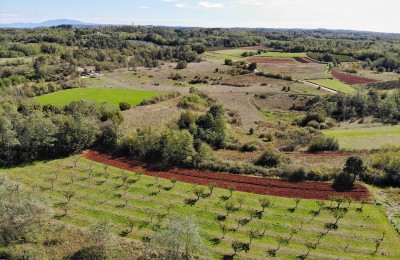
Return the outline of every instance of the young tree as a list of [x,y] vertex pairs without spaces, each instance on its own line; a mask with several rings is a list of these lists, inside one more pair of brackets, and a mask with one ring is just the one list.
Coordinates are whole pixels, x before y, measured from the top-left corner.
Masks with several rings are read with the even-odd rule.
[[239,209],[241,209],[245,199],[245,196],[244,195],[240,195],[236,200],[239,204],[238,210]]
[[193,186],[192,190],[193,194],[198,198],[196,200],[198,201],[204,194],[205,188],[201,186]]
[[72,197],[74,197],[75,193],[75,191],[69,190],[67,191],[65,191],[64,194],[63,194],[67,201],[66,200],[66,204],[69,204]]
[[209,195],[211,196],[215,187],[216,187],[216,184],[214,183],[209,183],[207,186],[209,190]]
[[365,169],[362,158],[359,156],[352,156],[348,158],[347,158],[345,166],[343,170],[345,172],[353,175],[352,183],[354,183],[356,179],[356,177],[361,175],[364,171]]
[[229,197],[230,199],[233,195],[233,193],[236,189],[236,187],[232,185],[229,185],[228,187],[229,195],[230,193]]
[[259,202],[262,208],[262,213],[264,213],[265,209],[269,207],[270,207],[271,203],[270,199],[266,198],[261,198],[260,197]]
[[126,174],[124,170],[122,170],[120,178],[121,178],[122,182],[122,186],[124,186],[129,178],[128,174]]

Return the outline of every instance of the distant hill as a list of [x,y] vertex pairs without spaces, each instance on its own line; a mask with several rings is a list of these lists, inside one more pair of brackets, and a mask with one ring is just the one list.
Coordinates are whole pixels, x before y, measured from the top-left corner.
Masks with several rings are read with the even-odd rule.
[[87,23],[76,20],[62,19],[56,19],[54,20],[50,20],[40,23],[20,23],[4,24],[0,24],[0,28],[30,28],[43,27],[47,27],[63,25],[71,25],[75,27],[90,26],[92,26],[96,24]]

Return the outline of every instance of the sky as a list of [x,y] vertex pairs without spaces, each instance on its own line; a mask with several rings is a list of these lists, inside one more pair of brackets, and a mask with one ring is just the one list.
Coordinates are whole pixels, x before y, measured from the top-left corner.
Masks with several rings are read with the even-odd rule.
[[162,25],[169,26],[229,27],[296,28],[307,28],[348,29],[395,33],[400,33],[400,21],[399,16],[400,0],[229,0],[211,0],[207,1],[199,0],[52,0],[0,0],[0,23],[33,22],[41,22],[53,19],[76,19],[84,22],[108,24]]

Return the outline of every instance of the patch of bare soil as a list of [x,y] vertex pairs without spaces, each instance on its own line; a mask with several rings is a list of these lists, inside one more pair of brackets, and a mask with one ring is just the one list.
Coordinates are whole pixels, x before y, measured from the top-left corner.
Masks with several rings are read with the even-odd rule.
[[258,106],[259,107],[264,110],[288,110],[294,106],[299,108],[300,107],[304,107],[308,99],[310,99],[310,96],[295,95],[286,93],[276,94],[268,93],[257,97],[255,97],[255,101]]
[[263,120],[261,112],[260,112],[252,101],[252,95],[245,93],[223,93],[211,92],[211,96],[216,99],[217,103],[222,105],[224,108],[237,112],[240,119],[241,119],[242,125],[241,124],[242,129],[246,131],[252,127],[256,127],[255,122]]
[[328,200],[333,196],[344,196],[353,198],[355,200],[359,200],[370,197],[370,193],[366,187],[361,185],[356,185],[352,191],[346,192],[339,192],[334,190],[330,183],[310,182],[302,182],[296,183],[283,181],[276,179],[256,177],[228,174],[216,172],[210,172],[177,168],[171,168],[167,169],[160,167],[154,167],[154,165],[145,164],[122,157],[114,157],[108,154],[104,154],[94,151],[89,151],[83,154],[84,158],[115,167],[131,171],[135,171],[140,167],[144,168],[144,174],[152,176],[156,176],[167,179],[175,179],[182,182],[191,183],[201,185],[206,185],[210,183],[214,183],[221,188],[226,188],[230,186],[234,186],[236,190],[263,195],[268,195],[293,198],[316,199]]

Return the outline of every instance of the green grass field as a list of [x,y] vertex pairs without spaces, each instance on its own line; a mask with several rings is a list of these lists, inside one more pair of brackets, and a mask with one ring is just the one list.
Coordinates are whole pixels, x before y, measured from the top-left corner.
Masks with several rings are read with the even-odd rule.
[[379,126],[381,127],[359,128],[341,129],[325,130],[323,131],[325,135],[335,137],[339,139],[340,148],[350,150],[360,150],[364,149],[369,150],[374,149],[378,149],[385,145],[389,144],[394,145],[400,145],[400,126]]
[[65,106],[73,101],[86,100],[91,100],[97,103],[100,102],[106,101],[114,105],[118,106],[120,102],[126,102],[132,105],[137,105],[144,99],[151,98],[160,93],[152,91],[129,90],[113,89],[89,88],[78,88],[72,89],[64,90],[49,94],[37,97],[34,99],[43,105],[48,104],[59,106]]
[[353,94],[357,92],[357,90],[349,85],[348,85],[337,80],[331,79],[323,79],[319,80],[311,80],[309,81],[317,84],[331,89],[336,90],[343,93],[349,94]]
[[263,57],[280,57],[285,58],[302,57],[307,57],[306,53],[292,53],[274,52],[266,52],[268,53],[263,53],[256,56]]
[[[329,201],[318,214],[318,206],[315,200],[301,200],[296,209],[294,199],[262,196],[234,191],[230,199],[228,190],[215,189],[211,196],[204,196],[192,206],[184,202],[197,197],[192,193],[193,185],[177,182],[174,188],[170,181],[147,176],[139,177],[131,172],[125,172],[129,175],[127,192],[122,187],[121,170],[110,167],[106,170],[110,178],[105,179],[103,165],[80,158],[75,168],[73,157],[61,160],[34,163],[34,165],[15,168],[2,171],[11,178],[20,181],[23,187],[29,191],[35,190],[36,196],[41,196],[54,208],[53,213],[62,222],[85,228],[94,222],[106,219],[113,223],[113,231],[118,234],[128,229],[128,219],[135,220],[134,232],[127,234],[127,238],[140,239],[151,235],[154,228],[164,223],[169,212],[185,215],[193,215],[200,226],[205,245],[209,253],[203,252],[206,258],[219,259],[224,255],[231,255],[233,251],[230,245],[234,239],[244,243],[249,241],[248,232],[253,229],[260,233],[266,227],[265,235],[258,239],[254,239],[247,254],[243,251],[238,254],[237,259],[265,259],[270,257],[268,251],[278,248],[278,238],[289,239],[291,230],[297,230],[290,241],[281,245],[276,254],[277,259],[294,259],[307,252],[306,243],[315,244],[323,232],[320,242],[309,254],[309,259],[344,259],[377,259],[383,254],[389,259],[400,259],[400,237],[385,216],[381,207],[373,204],[366,204],[361,212],[356,210],[362,205],[353,202],[347,209],[344,218],[339,220],[337,229],[329,229],[325,226],[335,222]],[[217,217],[226,214],[224,207],[227,202],[233,202],[236,210],[230,213],[224,222],[229,229],[224,238],[218,243],[212,243],[213,238],[222,238],[222,232]],[[246,224],[238,225],[237,220],[250,219],[248,210],[261,210],[258,198],[269,198],[272,203],[259,218],[255,217]],[[375,240],[380,238],[385,231],[385,238],[376,255],[372,255],[375,249]],[[68,205],[63,207],[66,203],[66,198],[63,194],[70,190],[76,192]],[[242,195],[244,199],[241,209],[238,200]],[[91,164],[94,170],[90,178],[88,174]],[[66,206],[69,214],[63,216]],[[55,182],[52,189],[51,179]],[[60,163],[60,171],[57,170]]]
[[[341,62],[359,62],[358,60],[352,57],[347,55],[333,54],[332,54],[335,58]],[[317,60],[325,54],[322,53],[309,53],[306,55],[313,59]]]

